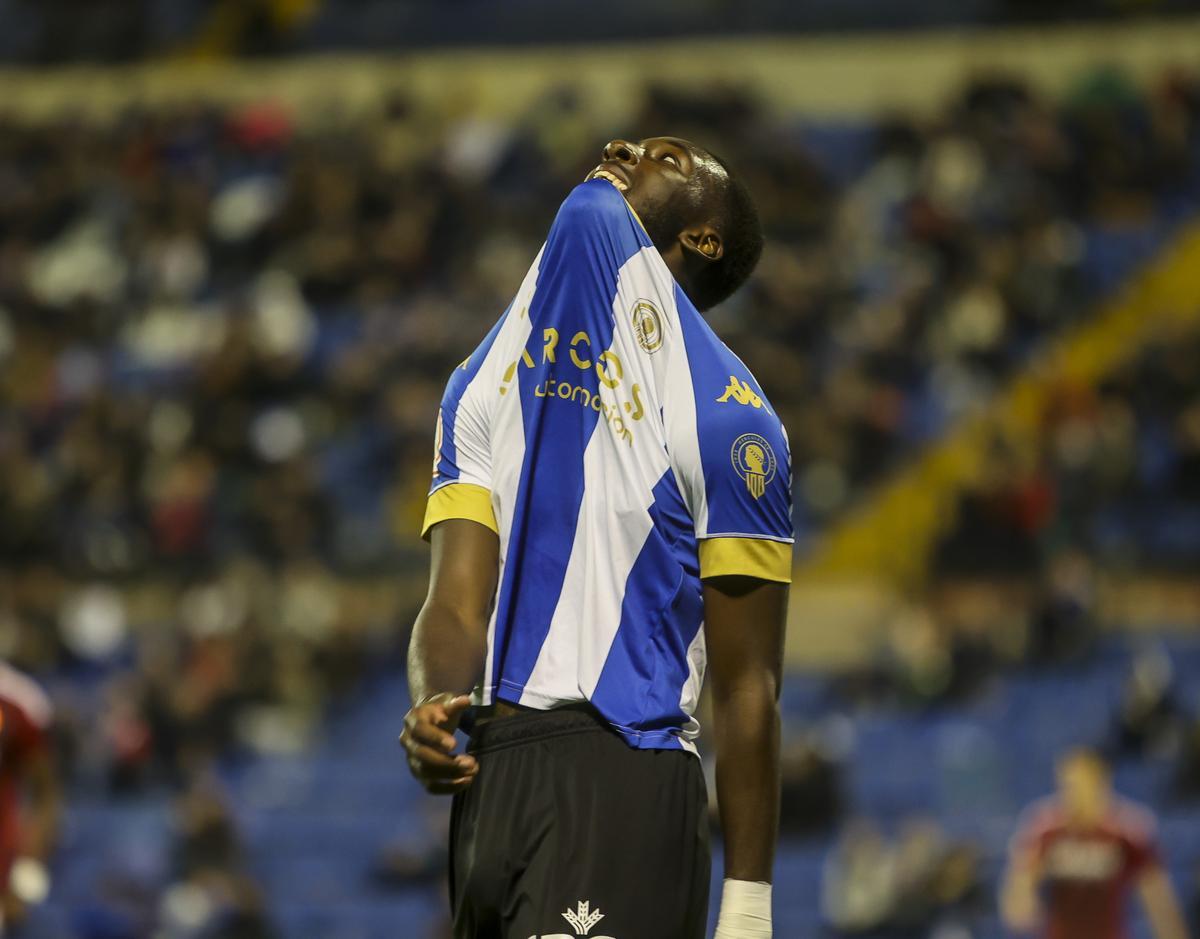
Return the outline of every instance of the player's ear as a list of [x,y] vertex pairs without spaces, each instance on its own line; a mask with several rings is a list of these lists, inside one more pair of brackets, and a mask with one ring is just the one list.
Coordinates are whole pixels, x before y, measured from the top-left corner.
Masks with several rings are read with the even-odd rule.
[[723,255],[723,242],[718,232],[710,224],[704,223],[684,229],[680,234],[679,239],[686,256],[692,255],[709,262],[718,261]]

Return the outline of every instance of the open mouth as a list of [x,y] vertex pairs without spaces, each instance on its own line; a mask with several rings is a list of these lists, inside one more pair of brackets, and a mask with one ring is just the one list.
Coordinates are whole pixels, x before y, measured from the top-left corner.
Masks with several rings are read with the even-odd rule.
[[587,180],[601,178],[610,182],[622,193],[626,192],[629,188],[628,183],[609,171],[600,167],[598,167],[587,175]]

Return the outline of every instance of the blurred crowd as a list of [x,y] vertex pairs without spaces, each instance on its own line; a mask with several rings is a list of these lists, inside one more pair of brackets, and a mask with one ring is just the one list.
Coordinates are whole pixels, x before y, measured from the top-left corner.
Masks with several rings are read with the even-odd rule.
[[987,473],[965,495],[956,528],[942,545],[938,565],[943,572],[1031,572],[1067,549],[1128,566],[1186,570],[1200,555],[1200,336],[1164,336],[1094,387],[1061,387],[1042,412],[1034,448],[1020,452],[996,440]]
[[[997,908],[996,867],[1019,864],[1038,813],[1031,809],[1020,817],[1018,829],[1004,823],[1003,848],[987,830],[995,811],[994,794],[1022,772],[1021,761],[1033,757],[1006,743],[1001,762],[989,762],[985,750],[994,740],[973,756],[971,774],[956,781],[967,786],[958,817],[944,795],[909,800],[928,803],[923,808],[839,811],[827,819],[838,834],[823,862],[821,916],[832,934],[887,939],[959,939],[992,934],[984,925]],[[1135,857],[1139,839],[1152,866],[1162,868],[1179,894],[1180,912],[1192,931],[1200,927],[1200,856],[1195,838],[1200,791],[1200,713],[1187,682],[1196,673],[1194,657],[1184,676],[1177,674],[1171,656],[1162,647],[1150,646],[1129,656],[1123,687],[1112,709],[1095,693],[1090,704],[1107,719],[1094,722],[1098,733],[1077,733],[1075,746],[1062,752],[1058,764],[1059,793],[1075,813],[1101,813],[1103,821],[1075,818],[1062,832],[1094,847],[1096,838],[1115,837],[1127,820],[1136,822],[1128,834],[1139,832],[1128,854]],[[1067,786],[1061,766],[1083,758],[1100,767],[1111,802],[1092,798]],[[1073,874],[1069,868],[1044,874],[1050,882],[1069,883],[1078,875],[1092,900],[1100,894],[1098,881],[1111,877],[1111,889],[1126,889],[1138,880],[1112,867],[1102,876]],[[1089,673],[1077,663],[1073,668],[1024,672],[1067,683]],[[923,789],[937,788],[938,769],[926,764],[918,773]],[[1162,927],[1160,912],[1151,914],[1153,936],[1194,935]],[[838,787],[851,788],[846,766],[831,763]],[[1103,914],[1123,923],[1128,911],[1124,899]],[[1108,789],[1115,766],[1133,792]],[[1050,888],[1039,893],[1051,913],[1062,896]],[[938,722],[911,726],[912,744]],[[891,767],[900,775],[912,770],[903,757]],[[1056,704],[1049,698],[1040,719],[1051,720]],[[1034,934],[1026,927],[1010,923],[1010,934]],[[969,834],[950,834],[965,821]],[[1048,803],[1043,800],[1031,804],[1040,812]],[[1088,929],[1062,935],[1098,934]],[[1145,894],[1139,894],[1142,903],[1155,902]],[[1066,899],[1059,913],[1070,915]],[[1086,903],[1073,912],[1086,914]]]
[[[933,118],[888,117],[869,127],[816,127],[780,117],[743,89],[646,87],[638,116],[626,127],[598,127],[572,88],[556,89],[515,122],[431,114],[403,96],[369,119],[293,115],[275,105],[129,110],[104,124],[71,114],[41,125],[0,117],[0,656],[42,674],[70,674],[54,686],[64,729],[64,762],[75,778],[121,793],[163,784],[191,789],[220,755],[303,749],[327,711],[379,663],[395,662],[403,628],[424,591],[424,551],[418,540],[437,405],[448,374],[498,317],[534,257],[560,199],[594,165],[607,138],[673,132],[712,147],[744,174],[762,210],[769,245],[752,283],[711,319],[756,374],[789,428],[802,542],[958,419],[977,410],[1045,340],[1080,320],[1132,269],[1140,255],[1103,250],[1128,236],[1151,251],[1200,200],[1200,81],[1175,73],[1143,91],[1108,73],[1092,76],[1056,103],[1003,76],[974,81]],[[1200,506],[1200,346],[1196,339],[1155,349],[1097,388],[1064,390],[1034,456],[998,450],[990,473],[969,493],[937,559],[940,576],[1036,576],[1025,648],[1063,658],[1088,645],[1092,567],[1099,556],[1168,565],[1200,554],[1193,529],[1151,530],[1146,505],[1180,504],[1176,522]],[[887,694],[924,701],[966,692],[988,674],[996,641],[946,629],[963,594],[950,591],[901,614],[886,671]],[[838,803],[829,775],[812,754],[797,754],[796,789]],[[935,876],[966,890],[966,855],[941,847]],[[915,832],[912,850],[930,851],[927,833]]]
[[[1052,106],[1014,80],[980,80],[931,121],[895,118],[816,142],[802,125],[773,118],[747,93],[726,87],[685,94],[651,86],[632,127],[596,129],[569,88],[557,91],[513,125],[473,117],[449,122],[400,99],[381,118],[308,127],[269,104],[224,111],[201,106],[156,113],[133,111],[104,126],[69,117],[44,126],[5,122],[0,145],[0,353],[4,358],[4,557],[44,561],[73,574],[119,577],[153,570],[196,571],[245,554],[278,566],[308,558],[344,572],[394,563],[396,548],[411,541],[435,408],[446,374],[499,314],[536,251],[560,198],[594,164],[605,137],[668,128],[715,147],[747,176],[765,216],[770,245],[752,285],[713,318],[777,401],[794,443],[800,522],[817,526],[951,421],[979,405],[1045,339],[1093,308],[1094,298],[1128,271],[1088,249],[1096,234],[1150,229],[1196,199],[1200,84],[1175,74],[1144,96],[1113,74],[1089,78],[1064,106]],[[1088,402],[1066,401],[1052,459],[1080,462]],[[1193,379],[1186,355],[1176,352],[1172,387],[1138,405],[1175,407]],[[1121,422],[1113,402],[1129,401],[1128,382],[1106,390],[1100,419]],[[1159,446],[1190,446],[1185,429]]]
[[[1083,660],[1097,640],[1106,575],[1148,572],[1186,585],[1200,558],[1200,336],[1163,337],[1094,387],[1063,386],[1048,398],[1031,446],[1014,446],[998,436],[993,442],[984,472],[961,495],[954,522],[936,547],[930,587],[895,610],[888,622],[887,646],[872,668],[854,675],[846,684],[854,698],[917,705],[967,699],[1005,668],[1018,663],[1067,664]],[[1181,605],[1181,619],[1196,615],[1194,600]]]
[[[952,840],[934,820],[912,817],[904,822],[895,840],[889,838],[864,818],[847,825],[826,864],[822,893],[824,918],[838,934],[900,937],[971,935],[959,924],[956,932],[953,925],[973,911],[987,907],[991,901],[983,887],[977,847],[968,840]],[[940,933],[930,931],[935,920],[942,924]]]
[[[1082,318],[1132,264],[1092,247],[1124,233],[1153,234],[1193,205],[1200,190],[1200,83],[1173,73],[1143,93],[1110,72],[1089,76],[1065,102],[1047,102],[1016,80],[978,79],[929,120],[892,116],[871,127],[818,128],[780,118],[741,88],[646,89],[639,115],[627,127],[596,128],[571,87],[555,90],[514,123],[432,114],[402,97],[372,119],[306,122],[269,103],[225,109],[205,105],[125,112],[106,124],[68,115],[38,125],[0,118],[0,646],[34,669],[132,654],[140,668],[110,691],[110,736],[127,769],[144,750],[174,771],[196,751],[217,752],[236,735],[287,744],[332,692],[353,686],[358,662],[414,601],[423,553],[415,535],[427,480],[433,418],[446,376],[501,312],[534,255],[561,197],[591,168],[606,137],[672,131],[714,147],[746,176],[763,212],[769,245],[753,282],[712,319],[756,373],[789,427],[795,464],[797,523],[804,540],[956,419],[977,409],[1044,340]],[[943,555],[987,573],[1034,569],[1037,538],[1089,554],[1124,530],[1107,523],[1114,493],[1195,501],[1197,359],[1192,346],[1170,345],[1097,389],[1074,389],[1047,418],[1044,450],[1031,461],[998,456],[978,492],[969,493]]]

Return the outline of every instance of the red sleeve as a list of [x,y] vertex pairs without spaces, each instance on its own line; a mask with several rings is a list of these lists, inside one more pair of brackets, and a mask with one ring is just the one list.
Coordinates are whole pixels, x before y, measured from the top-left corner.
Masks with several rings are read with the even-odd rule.
[[1015,859],[1030,855],[1040,861],[1045,855],[1053,827],[1053,811],[1044,805],[1034,805],[1023,813],[1019,826],[1010,842],[1009,848],[1011,856]]
[[1157,839],[1157,831],[1153,817],[1147,812],[1125,808],[1122,828],[1127,849],[1127,869],[1130,877],[1136,878],[1148,870],[1161,864],[1161,855]]
[[2,712],[3,725],[1,729],[3,736],[6,755],[13,760],[23,761],[42,751],[46,745],[46,734],[44,728],[30,717],[28,713],[11,700],[1,700],[0,705]]

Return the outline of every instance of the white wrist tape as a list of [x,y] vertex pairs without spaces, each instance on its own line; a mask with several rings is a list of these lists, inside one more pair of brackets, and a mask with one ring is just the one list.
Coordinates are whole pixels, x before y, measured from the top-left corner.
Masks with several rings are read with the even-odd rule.
[[771,906],[772,886],[767,883],[730,880],[726,879],[724,883],[718,923],[714,939],[772,939],[772,919]]

